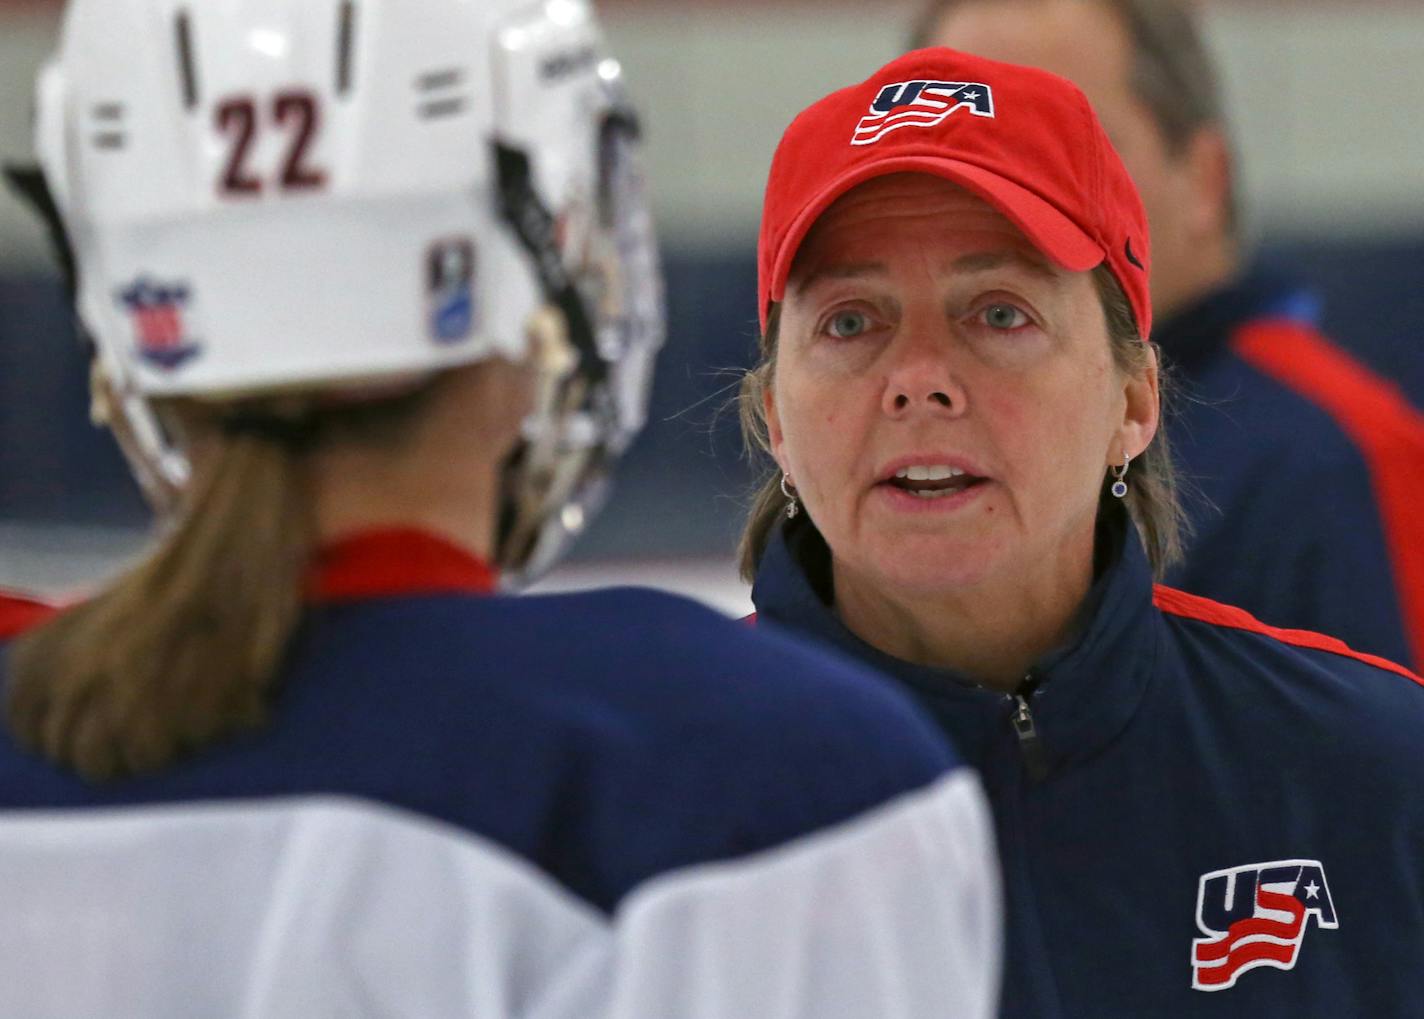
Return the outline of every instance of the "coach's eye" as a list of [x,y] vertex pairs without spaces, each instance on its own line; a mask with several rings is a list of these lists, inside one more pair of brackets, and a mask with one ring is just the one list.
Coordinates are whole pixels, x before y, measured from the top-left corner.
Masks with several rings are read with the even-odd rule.
[[1020,309],[1013,305],[1005,303],[996,303],[986,307],[981,314],[986,325],[997,330],[1012,330],[1028,324],[1029,320],[1027,315]]
[[852,338],[865,332],[869,327],[869,319],[864,313],[853,310],[846,310],[835,313],[827,324],[827,331],[833,336],[840,338]]

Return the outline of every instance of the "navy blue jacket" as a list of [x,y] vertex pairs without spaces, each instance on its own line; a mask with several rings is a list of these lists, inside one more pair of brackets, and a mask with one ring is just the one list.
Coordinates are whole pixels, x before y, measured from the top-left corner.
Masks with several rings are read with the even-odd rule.
[[1106,563],[1089,595],[1080,636],[1036,665],[1025,687],[1026,716],[1013,697],[979,688],[950,673],[908,664],[866,645],[843,626],[830,603],[829,554],[818,532],[802,519],[778,529],[765,554],[752,592],[759,620],[813,636],[879,667],[929,709],[984,780],[996,819],[1008,909],[1003,1016],[1013,1019],[1424,1016],[1424,686],[1398,665],[1361,658],[1328,637],[1272,631],[1242,612],[1154,585],[1143,548],[1120,523],[1103,543]]
[[1245,609],[1270,624],[1330,633],[1354,648],[1424,668],[1424,419],[1395,388],[1320,335],[1316,299],[1290,281],[1259,269],[1153,330],[1180,389],[1166,428],[1186,490],[1184,502],[1196,531],[1184,562],[1166,578],[1173,586]]

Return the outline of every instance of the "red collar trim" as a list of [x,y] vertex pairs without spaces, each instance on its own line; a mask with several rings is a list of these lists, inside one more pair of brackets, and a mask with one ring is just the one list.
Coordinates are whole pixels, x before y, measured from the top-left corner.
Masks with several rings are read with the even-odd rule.
[[442,594],[488,594],[495,590],[499,576],[489,564],[448,539],[417,528],[386,528],[359,532],[323,547],[317,554],[306,584],[307,599],[318,602],[335,602],[400,596]]
[[0,590],[0,641],[20,636],[29,630],[46,622],[60,610],[56,607],[25,595],[5,590]]

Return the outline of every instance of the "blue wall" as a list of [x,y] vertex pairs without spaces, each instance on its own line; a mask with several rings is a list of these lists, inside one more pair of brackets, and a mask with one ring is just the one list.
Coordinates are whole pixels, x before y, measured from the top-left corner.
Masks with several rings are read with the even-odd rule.
[[[576,551],[579,558],[622,556],[645,558],[686,554],[726,554],[733,546],[752,480],[751,468],[741,455],[734,402],[737,372],[751,361],[755,347],[755,265],[752,256],[673,255],[667,257],[670,324],[668,343],[660,360],[648,426],[624,462],[613,499]],[[55,281],[46,278],[0,279],[0,518],[122,525],[142,523],[146,511],[110,438],[88,424],[85,359]],[[1316,242],[1291,245],[1288,260],[1324,294],[1328,331],[1424,405],[1424,240],[1383,244]],[[1275,245],[1266,256],[1281,262],[1284,245]]]

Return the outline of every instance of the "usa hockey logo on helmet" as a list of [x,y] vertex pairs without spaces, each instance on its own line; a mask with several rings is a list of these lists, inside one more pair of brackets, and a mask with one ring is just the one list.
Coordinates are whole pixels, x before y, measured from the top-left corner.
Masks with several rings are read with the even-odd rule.
[[142,360],[167,371],[176,370],[201,352],[202,346],[188,334],[185,310],[190,301],[190,288],[184,283],[162,284],[148,277],[142,277],[120,291],[116,298],[129,314],[133,325],[136,352]]
[[960,109],[968,109],[974,116],[991,118],[995,117],[992,89],[984,83],[911,80],[884,85],[872,103],[868,114],[861,118],[852,137],[851,145],[868,145],[877,142],[890,132],[907,127],[926,128],[936,126]]
[[1320,929],[1335,930],[1339,925],[1323,867],[1319,861],[1298,859],[1251,864],[1207,873],[1200,878],[1196,923],[1205,937],[1192,941],[1193,989],[1218,992],[1232,987],[1243,974],[1261,966],[1291,971],[1296,965],[1311,916]]

